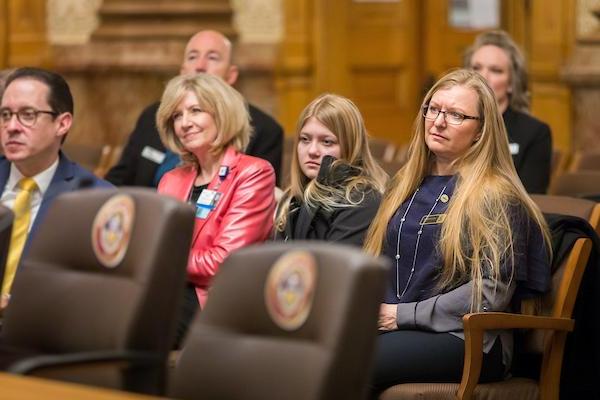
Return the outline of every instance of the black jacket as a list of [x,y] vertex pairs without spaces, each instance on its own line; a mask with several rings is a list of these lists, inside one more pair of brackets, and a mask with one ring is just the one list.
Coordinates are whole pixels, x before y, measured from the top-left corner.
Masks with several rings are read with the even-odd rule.
[[575,320],[575,328],[567,337],[561,374],[560,393],[560,399],[600,399],[600,389],[597,384],[600,379],[600,321],[598,317],[598,310],[600,306],[600,240],[592,227],[586,221],[576,217],[553,215],[549,214],[546,218],[552,231],[553,245],[556,260],[553,265],[558,264],[559,260],[565,258],[577,238],[586,237],[592,239],[593,245],[577,296],[575,307],[572,316]]
[[[598,316],[598,310],[600,306],[600,239],[589,223],[581,218],[555,214],[545,214],[552,235],[553,261],[552,265],[553,271],[565,260],[576,240],[582,237],[591,239],[593,244],[592,250],[581,283],[572,317],[575,319],[575,328],[567,337],[561,374],[560,391],[560,399],[600,399],[600,391],[597,383],[600,379],[600,345],[598,341],[600,334],[600,320]],[[537,379],[541,361],[541,354],[532,354],[522,351],[523,345],[521,336],[516,334],[513,364],[513,375]]]
[[275,237],[279,240],[322,240],[348,244],[362,247],[366,233],[378,209],[381,199],[381,193],[370,189],[365,195],[364,200],[358,205],[339,209],[329,212],[321,208],[311,209],[306,204],[301,204],[294,199],[291,204],[286,226],[283,232],[277,232]]
[[[154,177],[160,163],[154,154],[162,155],[166,150],[160,139],[155,120],[160,103],[156,102],[143,110],[117,164],[109,170],[105,178],[108,181],[117,186],[137,186],[154,187]],[[283,129],[275,120],[254,106],[249,105],[249,111],[251,118],[251,123],[255,131],[246,150],[246,154],[265,159],[271,163],[278,179],[280,174],[283,140]]]
[[[298,199],[291,199],[286,225],[283,232],[275,230],[275,240],[323,240],[353,245],[362,247],[366,233],[378,209],[382,196],[379,192],[370,188],[358,189],[351,193],[351,199],[358,204],[346,207],[340,207],[330,211],[320,207],[312,208]],[[345,181],[358,172],[350,166],[342,163],[332,166],[333,158],[326,155],[321,162],[321,168],[317,178],[320,183],[326,186],[344,188]]]
[[512,109],[508,107],[503,116],[508,135],[513,161],[517,172],[526,190],[531,194],[535,193],[544,194],[547,190],[550,178],[552,154],[552,143],[551,132],[549,126],[541,121],[525,113]]

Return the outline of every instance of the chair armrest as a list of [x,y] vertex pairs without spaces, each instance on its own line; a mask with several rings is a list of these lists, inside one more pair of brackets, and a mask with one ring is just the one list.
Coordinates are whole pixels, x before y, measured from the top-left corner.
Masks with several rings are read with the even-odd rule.
[[480,376],[483,354],[483,334],[486,330],[507,329],[544,329],[566,331],[572,331],[574,327],[574,320],[566,318],[559,318],[527,315],[497,312],[487,312],[483,313],[474,313],[466,314],[463,318],[465,341],[465,357],[464,361],[463,374],[457,395],[457,399],[470,399],[477,384]]
[[6,372],[25,375],[30,374],[38,370],[53,368],[60,368],[80,366],[101,366],[105,364],[117,364],[121,363],[125,366],[155,366],[165,362],[163,358],[154,353],[144,352],[110,350],[108,351],[98,351],[74,353],[55,355],[46,355],[29,357],[18,361],[9,366]]
[[487,312],[483,313],[476,313],[466,314],[463,318],[464,329],[480,330],[511,329],[546,329],[566,331],[572,331],[574,327],[574,320],[566,318],[559,318],[518,314],[499,312]]

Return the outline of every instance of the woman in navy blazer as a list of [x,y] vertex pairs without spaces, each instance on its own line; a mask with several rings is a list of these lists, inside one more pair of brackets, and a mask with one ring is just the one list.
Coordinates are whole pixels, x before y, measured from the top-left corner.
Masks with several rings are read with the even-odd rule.
[[490,31],[482,34],[477,37],[472,47],[465,53],[464,66],[473,69],[482,75],[493,90],[508,133],[509,146],[515,167],[523,185],[529,193],[546,193],[549,183],[551,170],[552,150],[551,132],[548,125],[530,115],[525,60],[520,50],[509,35],[502,31]]
[[233,251],[247,245],[265,240],[270,234],[275,203],[274,197],[275,173],[269,162],[242,153],[248,142],[251,130],[246,105],[241,95],[219,78],[205,74],[191,76],[179,76],[170,81],[163,95],[157,115],[157,125],[162,140],[167,148],[181,156],[182,165],[165,174],[159,183],[158,192],[169,195],[196,206],[196,220],[187,268],[189,282],[178,340],[182,337],[198,305],[205,305],[212,280],[224,259]]

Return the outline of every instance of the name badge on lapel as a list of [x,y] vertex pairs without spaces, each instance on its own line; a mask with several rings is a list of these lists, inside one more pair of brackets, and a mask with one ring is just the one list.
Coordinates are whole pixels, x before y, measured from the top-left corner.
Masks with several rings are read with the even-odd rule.
[[427,215],[423,216],[420,222],[420,225],[427,225],[440,224],[444,222],[446,215],[447,214],[430,214],[432,215]]
[[221,194],[214,190],[204,189],[201,193],[197,201],[196,206],[196,218],[206,219],[211,211],[215,208]]
[[520,148],[519,143],[509,143],[509,147],[510,153],[511,155],[515,155],[519,154],[519,150]]
[[149,146],[145,146],[142,151],[141,155],[142,157],[151,161],[157,164],[161,164],[164,161],[165,157],[165,153],[158,150],[154,148]]

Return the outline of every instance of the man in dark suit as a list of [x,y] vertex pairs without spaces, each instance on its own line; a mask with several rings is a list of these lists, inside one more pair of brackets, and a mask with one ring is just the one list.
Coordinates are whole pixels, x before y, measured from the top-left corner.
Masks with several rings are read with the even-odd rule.
[[[71,126],[73,118],[73,100],[68,84],[61,76],[49,71],[33,68],[21,68],[14,71],[7,79],[0,107],[0,134],[4,157],[0,158],[0,184],[1,192],[0,203],[14,211],[15,219],[8,258],[6,274],[2,287],[2,305],[6,305],[14,276],[23,249],[42,220],[54,198],[62,193],[76,190],[82,187],[112,187],[112,185],[96,177],[90,172],[67,159],[61,151],[61,146]],[[22,244],[15,248],[15,231],[20,223],[23,227],[19,240]]]
[[[107,174],[105,178],[112,183],[118,186],[122,185],[155,187],[163,173],[176,166],[178,160],[177,156],[167,152],[160,140],[155,121],[159,103],[157,102],[147,107],[141,114],[118,163]],[[180,73],[185,74],[206,73],[218,76],[232,86],[238,78],[238,67],[232,63],[232,44],[225,36],[218,32],[210,30],[197,32],[187,43]],[[249,103],[249,111],[254,132],[245,153],[264,159],[271,163],[279,180],[280,175],[283,140],[283,131],[280,125],[271,117]]]

